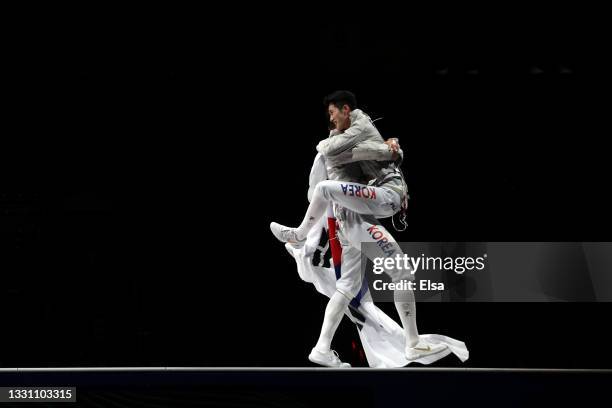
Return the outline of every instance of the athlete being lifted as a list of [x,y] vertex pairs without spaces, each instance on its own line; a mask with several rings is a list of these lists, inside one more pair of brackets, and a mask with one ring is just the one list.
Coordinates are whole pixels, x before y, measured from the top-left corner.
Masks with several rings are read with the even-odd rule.
[[[377,219],[390,217],[406,207],[407,187],[396,159],[401,162],[402,152],[393,141],[385,143],[369,116],[357,108],[355,96],[347,91],[336,91],[325,99],[330,121],[334,127],[329,137],[318,144],[317,149],[325,162],[328,180],[320,181],[314,189],[308,209],[299,228],[290,228],[274,222],[269,226],[277,239],[297,245],[303,244],[309,231],[324,215],[329,205],[333,202],[336,217],[339,221],[339,237],[342,244],[342,275],[336,284],[336,290],[326,308],[321,334],[309,357],[311,361],[323,365],[335,367],[346,367],[330,348],[333,336],[349,303],[357,294],[361,286],[362,278],[360,268],[362,242],[380,242],[384,239],[386,244],[370,246],[366,256],[371,259],[379,257],[392,257],[403,252],[395,240]],[[419,338],[416,322],[416,309],[413,291],[405,289],[395,289],[394,299],[406,337],[405,353],[408,360],[414,360],[429,354],[438,353],[446,349],[444,344],[429,344]],[[394,269],[387,271],[394,282],[413,278],[409,271]]]

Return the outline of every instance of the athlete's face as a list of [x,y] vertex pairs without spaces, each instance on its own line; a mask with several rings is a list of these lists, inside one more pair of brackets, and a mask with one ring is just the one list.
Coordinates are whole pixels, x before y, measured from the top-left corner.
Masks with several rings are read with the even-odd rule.
[[329,104],[328,110],[330,121],[333,124],[334,128],[340,131],[343,131],[350,127],[350,119],[349,112],[350,114],[350,109],[348,105],[343,105],[341,109],[333,104]]

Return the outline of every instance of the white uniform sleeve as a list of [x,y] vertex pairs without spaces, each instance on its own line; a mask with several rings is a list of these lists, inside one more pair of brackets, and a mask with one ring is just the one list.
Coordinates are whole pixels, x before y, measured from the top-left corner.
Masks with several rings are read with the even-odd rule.
[[317,147],[317,151],[325,156],[336,155],[352,148],[369,137],[364,130],[370,123],[370,118],[364,117],[353,122],[350,127],[343,132],[324,140],[320,141]]

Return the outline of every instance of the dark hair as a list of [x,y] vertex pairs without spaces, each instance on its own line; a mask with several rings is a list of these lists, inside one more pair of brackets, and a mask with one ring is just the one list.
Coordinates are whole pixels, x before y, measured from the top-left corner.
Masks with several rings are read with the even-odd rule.
[[330,94],[324,98],[324,104],[327,108],[331,104],[335,105],[338,109],[342,109],[343,105],[348,105],[351,110],[357,109],[357,103],[355,95],[352,92],[344,90],[339,90]]

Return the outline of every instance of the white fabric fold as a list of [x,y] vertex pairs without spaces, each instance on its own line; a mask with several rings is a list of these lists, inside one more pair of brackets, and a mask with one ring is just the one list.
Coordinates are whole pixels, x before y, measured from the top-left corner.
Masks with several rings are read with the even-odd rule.
[[[439,353],[430,355],[409,362],[405,357],[405,335],[400,325],[381,310],[373,303],[369,291],[362,300],[356,310],[359,313],[352,313],[348,309],[346,315],[356,324],[369,366],[377,368],[391,368],[402,367],[414,362],[426,365],[433,363],[450,354],[454,354],[464,363],[469,357],[469,352],[464,342],[445,336],[437,334],[421,334],[421,338],[433,344],[444,344],[449,347]],[[303,280],[313,284],[318,292],[328,297],[332,296],[335,291],[336,279],[333,267],[327,267],[313,264],[313,256],[316,250],[322,251],[317,259],[323,259],[327,248],[319,248],[319,242],[322,231],[327,223],[325,215],[316,226],[309,232],[306,244],[300,248],[296,248],[289,244],[284,245],[296,262],[299,276]]]

